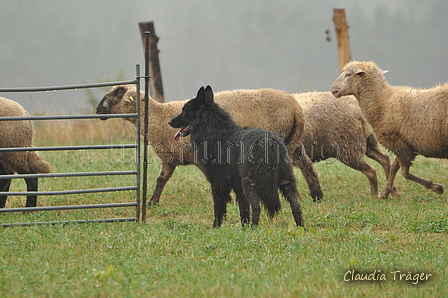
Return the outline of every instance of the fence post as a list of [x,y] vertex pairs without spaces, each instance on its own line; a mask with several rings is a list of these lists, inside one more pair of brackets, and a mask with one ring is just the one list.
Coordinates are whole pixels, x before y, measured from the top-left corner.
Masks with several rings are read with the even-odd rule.
[[[136,193],[137,201],[137,221],[140,221],[140,216],[144,217],[143,216],[143,212],[141,212],[142,208],[141,193],[141,166],[140,162],[141,144],[140,138],[141,134],[141,103],[142,99],[140,97],[141,82],[140,69],[140,65],[136,64],[136,91],[137,89],[136,100],[137,104],[136,111],[137,115],[136,122],[136,141],[137,145],[136,152],[136,166],[137,172],[136,179],[137,189]],[[146,212],[144,215],[146,216]]]
[[148,129],[149,115],[149,102],[148,93],[150,77],[149,74],[149,45],[150,33],[145,31],[145,81],[144,110],[143,114],[144,116],[144,124],[143,128],[144,136],[143,161],[143,191],[142,214],[142,222],[144,223],[146,222],[147,186],[147,179],[148,157],[148,138],[149,134]]
[[[146,52],[145,32],[149,32],[149,55],[150,61],[151,91],[151,97],[157,101],[162,103],[165,102],[164,97],[163,87],[158,54],[159,52],[157,45],[159,39],[155,33],[154,24],[151,20],[151,22],[140,22],[139,27],[144,50]],[[145,52],[145,58],[147,55]]]
[[338,44],[339,69],[340,74],[343,68],[348,62],[352,60],[348,31],[348,27],[345,13],[345,9],[334,9],[334,14],[333,19],[337,36]]

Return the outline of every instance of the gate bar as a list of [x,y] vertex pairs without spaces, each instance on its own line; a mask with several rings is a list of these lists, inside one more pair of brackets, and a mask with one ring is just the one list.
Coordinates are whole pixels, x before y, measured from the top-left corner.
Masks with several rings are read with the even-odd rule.
[[96,176],[129,175],[136,175],[138,171],[112,171],[108,172],[84,172],[62,173],[52,173],[30,174],[23,174],[5,175],[1,175],[0,178],[3,179],[9,179],[32,178],[42,178],[65,177],[77,177],[92,176]]
[[100,83],[80,84],[75,85],[55,86],[40,87],[22,88],[0,88],[0,92],[30,92],[51,91],[77,89],[92,88],[105,87],[118,85],[131,84],[135,84],[136,80],[130,80],[128,81],[120,81]]
[[[62,195],[75,194],[90,193],[107,192],[120,191],[137,190],[137,186],[130,186],[128,187],[122,187],[104,188],[88,189],[78,190],[56,191],[37,191],[15,192],[0,192],[0,196],[4,195],[9,196],[18,196],[39,195],[37,196],[46,195]],[[0,213],[1,213],[3,209],[0,209]]]
[[106,223],[113,222],[123,222],[134,221],[138,221],[138,218],[116,218],[112,219],[107,219],[85,220],[79,220],[61,221],[57,221],[37,222],[19,223],[15,223],[1,224],[0,226],[5,227],[21,226],[42,225],[48,224],[52,225],[59,224],[80,223],[99,223],[108,222]]
[[57,120],[80,119],[90,119],[113,118],[134,118],[138,115],[135,113],[132,113],[128,114],[107,114],[107,116],[103,116],[106,114],[96,115],[91,114],[85,115],[55,115],[41,116],[37,116],[5,117],[0,117],[0,121],[26,120]]
[[66,150],[70,150],[93,149],[123,149],[136,148],[136,145],[126,144],[118,144],[116,145],[94,145],[72,146],[65,146],[43,147],[16,147],[0,148],[0,152],[5,151],[49,151]]
[[123,207],[133,207],[137,205],[137,203],[135,202],[131,202],[127,203],[120,203],[100,204],[78,205],[57,206],[37,207],[10,208],[6,208],[1,211],[3,212],[27,212],[38,211],[61,210],[84,209],[108,208]]

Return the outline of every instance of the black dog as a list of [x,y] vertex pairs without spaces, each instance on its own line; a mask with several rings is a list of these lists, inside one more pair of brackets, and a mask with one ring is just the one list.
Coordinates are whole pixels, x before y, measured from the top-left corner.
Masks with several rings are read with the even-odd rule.
[[273,132],[260,129],[243,128],[235,123],[229,114],[217,105],[214,101],[212,88],[208,85],[205,89],[201,87],[196,97],[185,104],[181,114],[169,121],[169,125],[175,128],[180,128],[175,137],[191,135],[191,144],[200,167],[211,184],[215,212],[214,227],[220,227],[226,212],[226,205],[230,200],[230,191],[234,190],[240,210],[241,221],[243,225],[250,223],[250,207],[252,207],[252,224],[257,225],[259,221],[261,200],[271,218],[281,209],[278,188],[290,204],[295,221],[298,226],[304,225],[301,209],[298,200],[300,196],[296,187],[296,182],[288,156],[287,148],[282,139]]

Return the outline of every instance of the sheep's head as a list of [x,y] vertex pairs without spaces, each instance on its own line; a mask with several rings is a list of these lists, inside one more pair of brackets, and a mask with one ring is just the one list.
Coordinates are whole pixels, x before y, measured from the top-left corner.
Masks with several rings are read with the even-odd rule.
[[[121,85],[119,86],[114,86],[111,90],[106,93],[98,105],[96,111],[97,114],[127,114],[136,112],[136,87],[133,85]],[[106,116],[99,119],[104,120],[110,119]]]
[[347,95],[354,95],[358,98],[357,94],[361,91],[360,88],[372,84],[371,78],[376,76],[380,76],[384,78],[383,74],[387,72],[382,70],[373,62],[367,62],[351,61],[345,65],[342,72],[331,87],[331,91],[333,95],[337,98]]

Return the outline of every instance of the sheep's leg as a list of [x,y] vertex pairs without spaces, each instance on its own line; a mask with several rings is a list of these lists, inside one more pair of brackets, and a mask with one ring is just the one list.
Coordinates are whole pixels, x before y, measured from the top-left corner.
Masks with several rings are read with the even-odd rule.
[[300,193],[299,193],[295,184],[290,182],[281,185],[280,188],[281,191],[286,200],[289,202],[291,210],[297,226],[301,226],[304,227],[304,223],[303,216],[300,205],[298,199],[301,199]]
[[[381,165],[384,170],[385,174],[387,180],[390,174],[390,158],[388,154],[381,151],[375,146],[368,146],[366,152],[366,156],[376,161]],[[396,196],[396,197],[400,196],[400,192],[398,190],[397,186],[393,182],[392,189],[392,195]]]
[[444,192],[443,190],[443,186],[439,184],[434,183],[430,180],[425,180],[427,179],[420,178],[414,175],[409,172],[410,168],[410,165],[405,164],[401,164],[402,169],[401,170],[403,176],[407,179],[418,183],[435,192],[438,194],[442,194]]
[[[0,179],[0,191],[3,192],[8,192],[10,187],[11,181],[11,179]],[[0,198],[0,208],[4,208],[6,204],[7,195],[1,195]]]
[[298,147],[294,152],[293,157],[294,165],[298,166],[301,170],[302,174],[305,179],[310,191],[311,196],[315,202],[323,198],[323,193],[321,189],[320,184],[318,177],[317,172],[314,167],[311,160],[302,147]]
[[169,163],[162,163],[159,175],[157,178],[156,182],[156,186],[153,194],[149,202],[148,203],[148,207],[149,207],[158,203],[159,203],[160,197],[165,185],[168,181],[172,175],[176,167],[177,166]]
[[231,188],[222,181],[216,181],[211,183],[212,187],[212,192],[214,204],[214,222],[213,227],[220,227],[226,214],[226,205],[230,196]]
[[[0,191],[3,192],[8,192],[10,187],[11,181],[11,179],[0,179]],[[4,195],[0,196],[0,208],[4,208],[6,204],[7,195]],[[2,163],[0,163],[0,175],[5,175],[9,174],[4,168]]]
[[369,165],[364,159],[360,159],[359,162],[353,163],[344,163],[348,166],[356,170],[361,172],[368,178],[370,186],[371,193],[374,197],[378,195],[378,180],[376,170],[373,166]]
[[[37,191],[38,189],[38,178],[25,178],[25,181],[27,185],[27,191]],[[37,195],[29,195],[28,197],[27,195],[26,206],[27,207],[36,207],[37,205]]]
[[390,193],[393,193],[394,181],[396,174],[400,167],[400,163],[398,158],[396,157],[390,168],[390,172],[386,182],[386,184],[379,196],[381,198],[387,198]]
[[244,192],[241,186],[234,187],[234,189],[236,196],[236,201],[238,202],[239,208],[240,213],[241,223],[244,226],[250,223],[250,207],[246,198],[244,194]]

